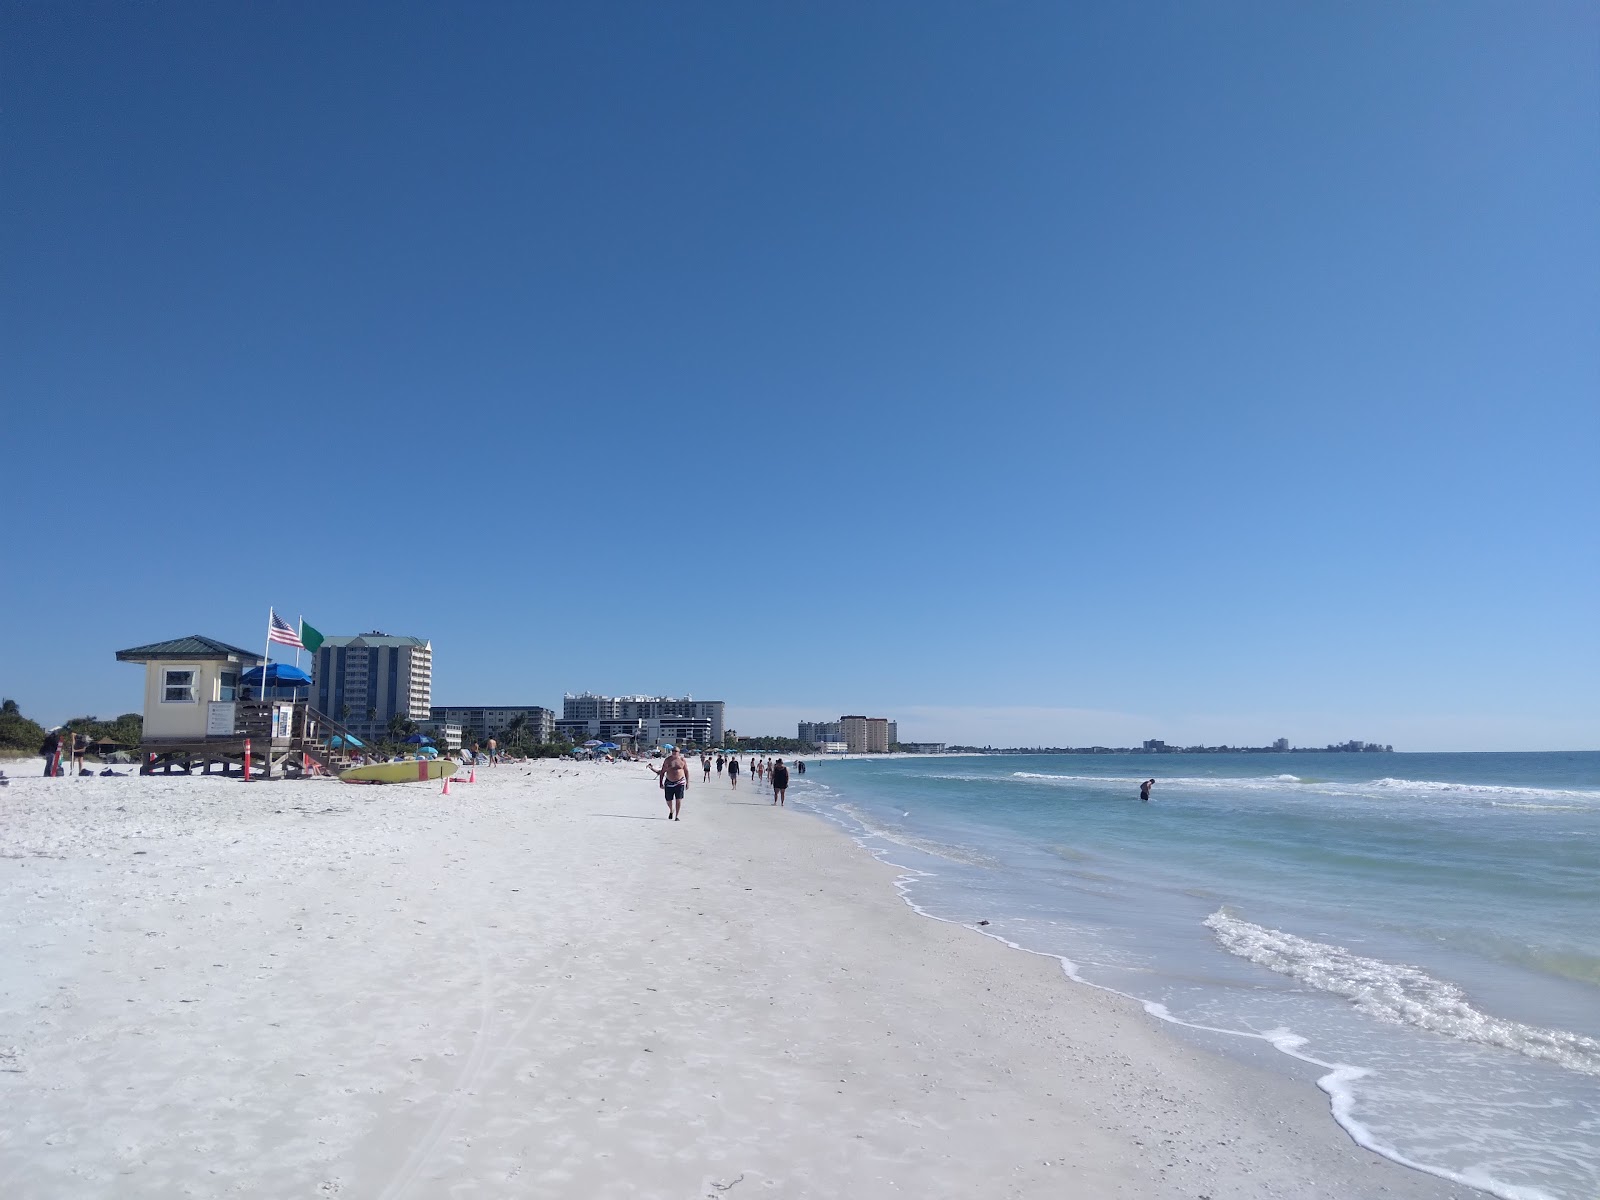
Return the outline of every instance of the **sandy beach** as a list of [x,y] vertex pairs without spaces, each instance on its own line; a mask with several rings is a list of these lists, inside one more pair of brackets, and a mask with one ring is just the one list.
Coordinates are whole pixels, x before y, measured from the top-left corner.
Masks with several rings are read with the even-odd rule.
[[718,780],[691,786],[681,822],[670,822],[643,766],[548,763],[479,769],[476,784],[352,787],[329,781],[252,783],[201,778],[42,779],[23,761],[0,796],[0,1092],[10,1117],[0,1132],[0,1192],[9,1197],[303,1196],[814,1197],[1436,1197],[1471,1194],[1358,1149],[1338,1130],[1316,1088],[1182,1044],[1134,1004],[1068,981],[1057,963],[915,913],[897,896],[895,874],[825,821]]

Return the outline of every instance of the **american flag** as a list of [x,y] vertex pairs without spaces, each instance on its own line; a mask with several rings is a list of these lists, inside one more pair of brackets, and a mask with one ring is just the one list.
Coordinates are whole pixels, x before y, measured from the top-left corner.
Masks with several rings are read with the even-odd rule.
[[297,631],[273,612],[269,612],[269,625],[268,642],[275,642],[303,649],[303,644]]

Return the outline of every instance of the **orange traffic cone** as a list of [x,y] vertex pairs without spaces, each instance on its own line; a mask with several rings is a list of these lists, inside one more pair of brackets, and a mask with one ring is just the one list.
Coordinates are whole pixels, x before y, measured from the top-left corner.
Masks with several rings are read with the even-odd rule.
[[469,777],[467,782],[471,783],[475,783],[475,767],[469,769]]
[[443,788],[442,795],[448,795],[449,793],[450,777],[448,774],[443,777]]

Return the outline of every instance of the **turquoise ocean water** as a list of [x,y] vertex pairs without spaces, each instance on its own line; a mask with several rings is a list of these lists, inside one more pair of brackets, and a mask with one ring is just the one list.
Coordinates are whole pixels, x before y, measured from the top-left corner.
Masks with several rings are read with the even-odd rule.
[[[1335,1118],[1360,1142],[1397,1159],[1513,1199],[1600,1197],[1600,753],[1446,754],[1362,754],[981,756],[811,762],[792,799],[839,823],[878,856],[907,868],[906,899],[929,916],[972,924],[1026,949],[1057,955],[1070,975],[1139,998],[1180,1035],[1236,1047],[1319,1080]],[[1138,781],[1156,776],[1152,803],[1138,802]]]

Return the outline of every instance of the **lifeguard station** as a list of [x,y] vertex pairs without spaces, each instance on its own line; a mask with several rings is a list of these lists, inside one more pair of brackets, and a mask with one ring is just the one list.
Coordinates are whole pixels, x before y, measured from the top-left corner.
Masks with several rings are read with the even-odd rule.
[[[342,725],[312,708],[306,698],[259,698],[273,690],[272,668],[260,655],[201,635],[189,636],[116,652],[117,661],[143,663],[146,668],[140,774],[203,773],[244,774],[248,742],[253,775],[298,777],[316,773],[334,774],[350,764],[350,749],[362,745]],[[257,699],[244,699],[248,674],[255,674]]]

